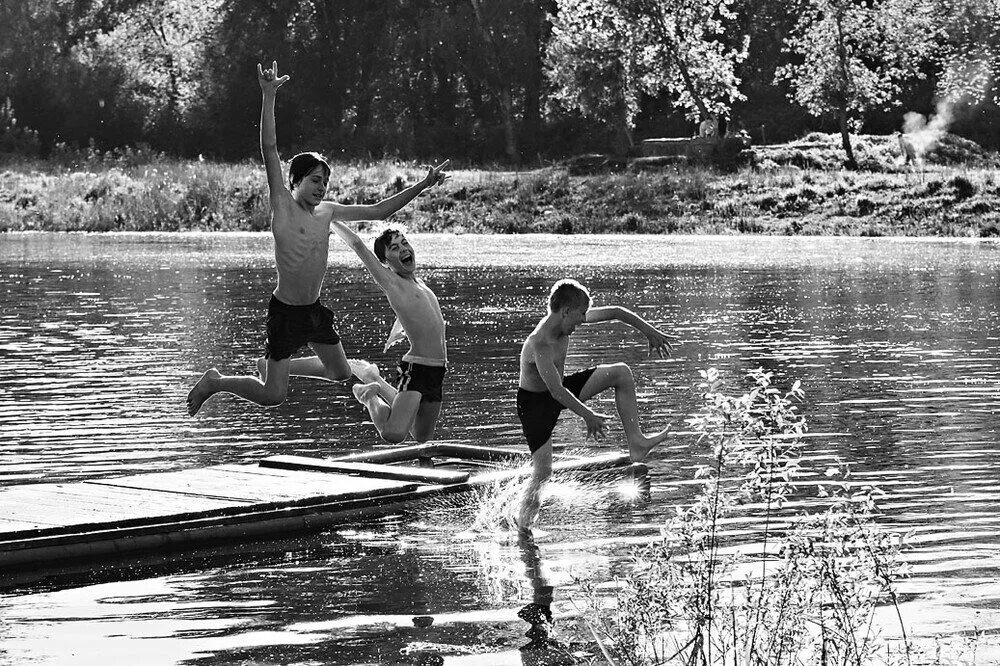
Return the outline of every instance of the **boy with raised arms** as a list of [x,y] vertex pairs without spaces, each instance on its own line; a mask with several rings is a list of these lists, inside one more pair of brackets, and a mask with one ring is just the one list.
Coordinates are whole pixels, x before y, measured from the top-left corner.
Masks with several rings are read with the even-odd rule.
[[667,335],[630,310],[619,306],[591,307],[591,295],[578,281],[566,279],[555,283],[550,292],[547,314],[524,341],[520,356],[520,373],[517,397],[517,411],[532,457],[532,475],[524,495],[517,519],[518,530],[529,534],[539,511],[541,489],[552,470],[552,434],[561,411],[567,408],[585,420],[588,437],[604,437],[609,416],[593,411],[584,402],[608,388],[614,388],[616,409],[621,419],[632,462],[644,461],[652,448],[667,437],[667,429],[647,436],[640,428],[634,381],[631,369],[624,363],[600,365],[563,376],[570,337],[579,325],[615,320],[629,324],[647,337],[651,352],[663,357],[672,350]]
[[[188,414],[195,415],[207,399],[219,392],[227,392],[263,406],[276,406],[287,397],[289,375],[312,377],[332,381],[349,379],[352,373],[339,337],[334,327],[334,314],[318,300],[327,267],[330,226],[335,221],[382,220],[396,212],[441,178],[440,169],[431,169],[422,181],[390,197],[371,205],[344,205],[324,200],[331,173],[330,165],[318,153],[300,153],[292,158],[289,168],[289,188],[285,187],[277,145],[274,109],[277,89],[290,78],[286,75],[278,77],[276,61],[270,69],[256,68],[262,95],[260,142],[267,180],[272,213],[271,228],[274,239],[277,280],[268,308],[265,356],[258,363],[260,376],[223,376],[215,367],[207,370],[187,395]],[[316,356],[291,359],[292,354],[305,345],[311,346]]]
[[[375,365],[361,361],[351,361],[353,372],[365,383],[353,386],[354,395],[367,409],[382,439],[391,443],[400,443],[410,435],[419,443],[432,438],[441,409],[443,382],[447,365],[447,348],[445,336],[445,322],[436,296],[424,281],[416,275],[416,253],[405,236],[399,229],[388,228],[375,240],[371,251],[355,232],[336,219],[333,223],[334,230],[359,257],[376,283],[385,294],[411,346],[398,365],[398,379],[395,387],[388,384],[380,375]],[[444,164],[432,169],[433,176],[443,180],[440,170]]]

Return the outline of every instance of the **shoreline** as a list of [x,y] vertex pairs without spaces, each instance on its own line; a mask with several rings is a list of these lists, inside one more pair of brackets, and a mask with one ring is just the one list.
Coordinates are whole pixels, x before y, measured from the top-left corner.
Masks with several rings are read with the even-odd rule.
[[[1000,237],[1000,172],[993,163],[925,164],[918,168],[895,164],[888,156],[881,171],[848,171],[794,166],[803,155],[787,149],[786,163],[779,164],[769,157],[731,172],[692,164],[576,175],[567,166],[546,166],[528,171],[454,170],[445,184],[427,191],[391,219],[413,232],[577,235],[590,234],[934,237],[967,238]],[[226,164],[164,160],[148,164],[98,163],[72,168],[37,163],[0,167],[0,233],[17,231],[156,232],[266,232],[270,216],[262,166],[254,163]],[[417,164],[383,163],[336,165],[326,198],[347,204],[370,203],[394,194],[424,175]],[[774,147],[762,147],[759,155],[773,154]],[[363,222],[359,231],[376,225]]]

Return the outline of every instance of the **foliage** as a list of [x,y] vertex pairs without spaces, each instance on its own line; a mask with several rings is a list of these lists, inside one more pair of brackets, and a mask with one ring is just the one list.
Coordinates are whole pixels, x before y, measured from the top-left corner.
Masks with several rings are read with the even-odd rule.
[[216,29],[221,0],[193,3],[182,0],[148,0],[137,4],[132,12],[120,15],[118,24],[110,31],[98,34],[88,48],[81,53],[81,59],[97,62],[114,62],[120,66],[123,78],[118,95],[122,102],[127,101],[142,110],[145,134],[162,136],[177,145],[182,139],[182,126],[191,124],[203,82],[202,73],[208,54],[207,48]]
[[935,14],[942,20],[943,43],[939,58],[943,69],[937,88],[943,99],[966,105],[977,105],[986,100],[992,100],[994,104],[1000,104],[1000,21],[1000,0],[938,0]]
[[[849,472],[836,467],[825,470],[825,479],[843,476],[843,484],[815,484],[816,498],[803,493],[800,445],[807,424],[794,404],[804,396],[798,381],[785,393],[772,386],[772,374],[762,369],[749,373],[750,389],[741,395],[727,395],[715,369],[703,370],[704,407],[690,421],[708,460],[694,473],[703,488],[697,497],[662,528],[662,540],[636,551],[630,573],[619,582],[614,608],[606,609],[597,591],[590,587],[591,622],[607,640],[606,648],[626,664],[834,664],[869,664],[887,653],[872,628],[876,604],[895,601],[894,584],[905,571],[899,557],[902,539],[879,529],[875,522],[877,488],[848,482]],[[739,510],[755,512],[761,528],[754,551],[725,541],[725,520]]]
[[791,82],[793,99],[815,117],[833,114],[838,118],[848,162],[852,167],[855,163],[849,139],[849,130],[859,131],[865,112],[898,104],[902,81],[914,76],[922,76],[920,65],[930,52],[934,30],[926,0],[885,0],[875,3],[857,3],[850,0],[810,0],[809,5],[802,15],[796,33],[786,41],[787,51],[797,57],[777,70],[776,77]]
[[[890,137],[865,135],[855,136],[860,161],[870,173],[844,172],[840,167],[835,135],[815,133],[805,142],[755,148],[756,165],[726,172],[694,165],[576,175],[569,168],[554,166],[523,172],[456,169],[445,186],[430,190],[398,214],[411,230],[462,233],[730,233],[854,235],[878,230],[883,235],[982,236],[1000,225],[1000,191],[996,176],[997,157],[947,134],[919,171],[898,163],[898,147]],[[259,163],[224,163],[177,160],[147,146],[106,151],[59,143],[44,161],[0,154],[0,230],[234,229],[266,230],[268,213]],[[419,163],[383,160],[336,162],[327,197],[346,203],[370,203],[390,195],[424,175]],[[102,181],[123,186],[119,196],[85,197],[86,193],[103,191]],[[199,206],[179,206],[194,188]],[[128,184],[105,175],[114,169],[129,177]]]
[[39,143],[37,132],[29,128],[19,126],[11,102],[8,97],[0,106],[0,153],[13,153],[30,156],[38,155]]
[[[885,91],[893,99],[858,106],[849,119],[875,133],[900,126],[902,112],[880,113],[897,104],[929,116],[935,88],[954,113],[953,130],[992,148],[1000,144],[996,106],[997,0],[920,0],[936,10],[925,12],[917,0],[881,0],[871,3],[825,0],[432,0],[418,3],[373,3],[360,0],[285,0],[269,3],[172,0],[42,0],[0,4],[0,100],[10,98],[21,126],[36,130],[40,154],[47,157],[57,144],[105,150],[145,144],[171,155],[236,160],[256,157],[259,93],[254,80],[255,63],[275,59],[292,78],[278,99],[279,137],[283,151],[319,150],[339,159],[448,156],[482,164],[556,158],[635,143],[638,138],[687,133],[691,118],[718,114],[740,120],[756,141],[785,141],[815,129],[830,131],[826,116],[813,120],[792,102],[805,94],[784,77],[774,86],[774,71],[803,66],[824,43],[791,32],[800,17],[816,16],[818,5],[847,7],[860,24],[843,40],[851,75],[871,92]],[[913,35],[913,24],[936,30],[938,52],[929,60],[910,58],[888,86],[870,83],[865,67],[881,76],[900,49],[925,43],[925,31]]]
[[553,86],[553,103],[563,108],[578,111],[585,116],[616,127],[626,137],[625,142],[631,145],[630,129],[639,110],[640,78],[636,38],[620,13],[614,12],[605,0],[557,0],[558,12],[552,16],[552,37],[545,55],[546,73]]
[[554,89],[554,99],[565,107],[621,128],[631,145],[630,132],[634,127],[643,94],[654,96],[667,92],[673,102],[692,119],[728,114],[733,101],[741,99],[734,67],[747,57],[748,41],[744,36],[734,48],[725,42],[726,33],[734,17],[730,8],[731,0],[559,0],[557,13],[552,16],[553,32],[546,55],[547,73]]

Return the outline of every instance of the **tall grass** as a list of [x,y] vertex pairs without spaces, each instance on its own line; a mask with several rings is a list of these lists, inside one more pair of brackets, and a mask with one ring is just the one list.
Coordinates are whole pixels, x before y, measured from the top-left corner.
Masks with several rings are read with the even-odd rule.
[[[859,666],[884,662],[909,663],[910,649],[905,632],[894,653],[880,637],[874,622],[876,605],[896,603],[895,584],[906,571],[900,557],[902,538],[877,526],[876,488],[833,482],[845,472],[837,466],[822,472],[820,483],[805,483],[800,441],[807,427],[795,404],[804,396],[798,382],[784,393],[772,385],[772,374],[760,370],[750,373],[751,388],[743,394],[727,394],[715,369],[703,372],[704,408],[690,420],[706,459],[694,474],[702,490],[661,528],[662,539],[635,552],[632,568],[619,579],[612,605],[593,583],[581,583],[588,595],[588,618],[610,662],[629,665],[676,664],[685,666],[792,664]],[[756,543],[741,546],[727,530],[737,510],[753,513],[760,528]]]
[[[994,236],[1000,226],[1000,188],[993,167],[945,163],[913,169],[883,164],[881,172],[848,172],[825,164],[834,144],[829,141],[766,147],[769,157],[730,173],[699,165],[669,165],[662,169],[577,176],[556,165],[525,172],[454,169],[445,185],[429,191],[396,215],[413,231],[517,233],[651,233],[870,234]],[[176,160],[144,150],[106,152],[61,150],[47,162],[0,163],[0,230],[167,231],[192,230],[267,230],[270,214],[262,165],[254,162],[234,164]],[[335,164],[327,198],[345,203],[371,203],[396,193],[425,175],[417,163],[383,161]],[[800,161],[821,165],[799,168]]]

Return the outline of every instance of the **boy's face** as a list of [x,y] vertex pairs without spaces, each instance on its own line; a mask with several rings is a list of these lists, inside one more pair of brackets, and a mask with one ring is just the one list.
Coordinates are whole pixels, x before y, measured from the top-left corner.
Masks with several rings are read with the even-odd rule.
[[387,245],[385,253],[385,262],[396,273],[402,275],[411,275],[415,270],[415,254],[406,237],[401,234],[394,234]]
[[562,309],[563,319],[563,332],[567,335],[572,334],[578,326],[585,322],[586,318],[587,307],[583,306],[571,306]]
[[296,185],[293,191],[293,196],[299,201],[314,206],[318,205],[323,199],[325,195],[329,181],[329,176],[322,165],[316,165],[313,169],[304,176]]

